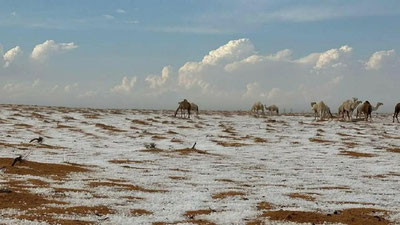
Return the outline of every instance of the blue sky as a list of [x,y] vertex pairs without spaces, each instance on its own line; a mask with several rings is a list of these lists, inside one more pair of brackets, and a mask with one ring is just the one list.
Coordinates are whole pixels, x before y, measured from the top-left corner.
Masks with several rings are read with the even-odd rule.
[[[386,100],[391,111],[395,87],[391,90],[390,85],[399,84],[400,78],[396,74],[399,67],[398,47],[400,43],[400,1],[291,1],[287,0],[273,1],[190,1],[170,0],[148,1],[49,1],[14,1],[0,0],[0,47],[1,51],[0,90],[2,103],[53,104],[70,106],[167,108],[175,107],[178,100],[186,97],[208,108],[237,109],[247,109],[251,102],[256,100],[306,111],[310,100],[324,100],[336,107],[342,100],[356,96],[363,100],[367,98],[373,102]],[[362,76],[363,82],[372,89],[378,84],[387,91],[374,95],[370,92],[349,90],[349,82],[354,82]],[[248,63],[244,69],[227,70],[226,66],[247,59]],[[320,55],[314,60],[300,66],[295,61],[315,53]],[[290,54],[281,58],[266,57],[289,48]],[[337,86],[319,95],[316,86],[333,85]],[[327,55],[330,61],[321,68],[315,66]],[[187,62],[196,62],[197,70],[186,70]],[[206,55],[222,58],[205,62]],[[249,87],[257,87],[255,92],[249,95]],[[349,46],[351,50],[339,50],[343,46]],[[219,49],[215,53],[220,55],[213,55],[208,52]],[[36,59],[32,54],[37,45]],[[220,102],[227,102],[222,107]]]

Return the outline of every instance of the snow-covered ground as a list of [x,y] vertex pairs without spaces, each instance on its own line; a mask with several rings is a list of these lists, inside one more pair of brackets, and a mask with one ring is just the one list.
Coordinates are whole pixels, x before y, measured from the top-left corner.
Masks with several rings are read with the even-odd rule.
[[[29,191],[53,197],[51,193],[54,188],[84,189],[88,192],[68,191],[57,197],[73,206],[90,206],[105,205],[114,212],[107,215],[61,215],[62,218],[76,219],[104,224],[149,224],[157,222],[171,223],[188,220],[187,211],[209,209],[209,213],[195,214],[195,219],[209,221],[218,224],[244,224],[257,218],[261,213],[256,206],[261,202],[268,202],[277,209],[331,213],[336,210],[368,207],[390,211],[388,219],[400,225],[400,124],[392,123],[391,115],[373,115],[373,122],[314,121],[312,117],[305,115],[290,115],[258,117],[242,112],[200,112],[200,116],[189,119],[173,118],[173,111],[72,109],[68,108],[0,105],[0,157],[14,158],[26,154],[29,161],[52,163],[73,163],[90,166],[91,172],[73,173],[63,183],[39,176],[34,178],[50,183],[49,187],[34,187]],[[0,220],[7,224],[29,224],[33,222],[14,219],[8,215],[23,213],[8,209],[1,209]],[[53,147],[28,149],[18,146],[42,135],[45,144]],[[13,175],[15,179],[32,179],[32,175]],[[145,210],[149,213],[131,213],[136,209]],[[0,181],[10,175],[0,172]],[[128,185],[135,185],[143,189],[136,189]],[[306,195],[311,198],[294,197]],[[195,144],[195,150],[190,149]]]

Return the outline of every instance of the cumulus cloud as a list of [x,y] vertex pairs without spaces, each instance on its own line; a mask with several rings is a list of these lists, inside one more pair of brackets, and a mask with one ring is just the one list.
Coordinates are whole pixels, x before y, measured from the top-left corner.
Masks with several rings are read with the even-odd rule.
[[244,39],[232,40],[226,44],[214,50],[210,51],[207,55],[203,57],[202,61],[198,62],[188,62],[183,65],[179,70],[179,75],[178,77],[179,85],[184,87],[188,89],[195,85],[199,85],[204,89],[210,85],[202,80],[201,72],[211,66],[224,65],[237,60],[240,60],[254,53],[254,46],[250,40],[243,38]]
[[33,50],[31,54],[31,57],[33,60],[42,62],[46,60],[49,56],[54,54],[63,53],[74,49],[79,47],[72,42],[68,43],[57,43],[53,40],[46,40],[44,43],[36,45]]
[[327,51],[320,54],[316,63],[314,67],[314,69],[321,69],[330,66],[336,67],[341,64],[340,59],[347,55],[348,55],[352,52],[352,48],[346,45],[345,45],[337,49],[331,49]]
[[391,49],[393,50],[383,51],[379,51],[374,53],[365,64],[365,68],[368,70],[377,70],[381,68],[384,63],[389,61],[392,60],[397,57],[395,50]]
[[135,85],[136,81],[137,83],[137,78],[136,76],[129,79],[127,76],[123,77],[122,82],[120,85],[117,85],[110,89],[112,93],[125,94],[129,94],[132,90]]
[[7,51],[3,56],[3,58],[5,62],[4,67],[7,68],[18,56],[22,54],[22,51],[20,47],[18,46],[17,46]]
[[172,69],[170,66],[166,66],[162,69],[161,76],[149,76],[145,79],[149,84],[150,88],[158,88],[164,86],[167,82],[170,76],[171,70]]

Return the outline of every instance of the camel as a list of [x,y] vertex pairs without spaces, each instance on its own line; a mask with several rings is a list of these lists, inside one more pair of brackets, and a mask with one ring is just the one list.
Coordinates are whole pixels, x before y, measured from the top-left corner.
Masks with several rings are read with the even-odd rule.
[[198,105],[194,103],[190,103],[191,105],[191,110],[195,111],[197,116],[198,116],[199,111],[198,106]]
[[372,105],[368,102],[370,101],[366,101],[361,105],[362,107],[361,106],[361,111],[365,116],[365,121],[368,121],[368,118],[369,116],[372,122],[371,112],[372,114]]
[[188,118],[190,118],[190,115],[191,105],[185,98],[182,102],[178,102],[179,105],[174,115],[175,118],[179,110],[181,110],[181,118],[182,116],[182,112],[185,110],[189,111],[188,112]]
[[342,115],[342,119],[345,119],[345,113],[346,113],[349,120],[352,120],[352,116],[353,112],[361,102],[357,98],[353,98],[353,100],[347,100],[343,102],[340,106],[338,110],[338,114],[339,116]]
[[263,115],[264,113],[264,105],[260,102],[259,101],[255,103],[252,107],[250,111],[255,112],[258,114],[258,111],[261,110]]
[[[357,107],[357,111],[356,118],[360,118],[358,117],[363,113],[361,112],[363,104],[362,106],[362,104]],[[374,108],[372,105],[372,112],[377,111],[380,106],[384,104],[380,102],[378,102]]]
[[274,112],[276,112],[277,115],[279,115],[279,108],[275,105],[271,105],[267,107],[265,104],[265,109],[268,111],[272,114]]
[[395,110],[393,116],[393,123],[395,118],[396,118],[398,123],[399,123],[398,116],[398,115],[400,111],[400,103],[397,103],[395,107]]
[[315,121],[319,115],[321,121],[325,116],[329,115],[331,119],[333,117],[331,113],[330,108],[322,101],[318,102],[320,103],[312,102],[311,104],[312,110],[314,111]]

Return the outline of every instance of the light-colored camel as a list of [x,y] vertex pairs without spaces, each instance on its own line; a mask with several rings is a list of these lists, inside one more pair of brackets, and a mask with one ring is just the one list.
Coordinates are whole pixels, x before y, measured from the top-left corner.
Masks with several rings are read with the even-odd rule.
[[343,102],[340,106],[338,110],[338,114],[339,116],[342,115],[342,119],[345,119],[345,114],[347,114],[348,119],[351,120],[352,120],[352,116],[353,112],[361,102],[357,98],[353,98],[353,100],[347,100]]
[[[357,107],[357,111],[356,118],[359,118],[360,115],[361,117],[362,111],[363,104],[361,104]],[[372,112],[377,111],[380,106],[384,104],[380,102],[378,102],[375,107],[373,105],[372,108]]]
[[190,103],[191,105],[191,110],[196,112],[196,116],[197,115],[199,114],[199,110],[198,105],[194,103]]
[[399,123],[398,116],[398,115],[400,111],[400,103],[397,103],[395,107],[395,110],[393,116],[393,123],[395,118],[396,118],[398,123]]
[[277,115],[279,115],[279,108],[275,105],[271,105],[267,107],[265,104],[265,109],[268,111],[272,114],[274,112],[276,112]]
[[365,116],[365,121],[368,121],[368,118],[369,116],[372,122],[371,112],[372,114],[372,105],[368,102],[370,101],[366,101],[360,106],[362,106],[361,109],[361,114],[362,112]]
[[322,101],[318,102],[320,103],[312,102],[311,105],[312,109],[314,112],[315,119],[316,121],[319,115],[321,121],[324,117],[329,116],[330,116],[331,119],[333,117],[331,113],[330,108]]
[[188,111],[188,118],[190,118],[191,105],[185,98],[182,102],[178,102],[179,105],[174,115],[176,117],[177,114],[180,109],[181,111],[181,118],[182,116],[182,112],[186,110]]
[[264,105],[260,102],[259,101],[255,103],[254,104],[251,109],[251,111],[257,113],[257,115],[260,109],[264,115]]

